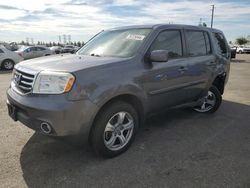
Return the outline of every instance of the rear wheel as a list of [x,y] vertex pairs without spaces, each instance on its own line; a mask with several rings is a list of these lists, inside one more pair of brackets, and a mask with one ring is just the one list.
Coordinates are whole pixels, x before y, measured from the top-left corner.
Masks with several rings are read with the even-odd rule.
[[12,60],[8,59],[6,60],[4,60],[2,64],[2,67],[6,70],[12,70],[14,68],[14,64],[15,64]]
[[202,101],[201,105],[194,107],[193,109],[198,112],[203,113],[214,113],[212,112],[218,111],[217,110],[221,104],[222,100],[222,98],[221,94],[218,89],[214,86],[212,86],[209,90],[207,94],[202,100]]
[[91,143],[94,150],[97,154],[102,156],[108,158],[114,157],[126,151],[131,144],[135,136],[138,126],[138,116],[136,111],[130,104],[123,102],[116,102],[110,104],[100,113],[95,122],[93,130],[91,136]]

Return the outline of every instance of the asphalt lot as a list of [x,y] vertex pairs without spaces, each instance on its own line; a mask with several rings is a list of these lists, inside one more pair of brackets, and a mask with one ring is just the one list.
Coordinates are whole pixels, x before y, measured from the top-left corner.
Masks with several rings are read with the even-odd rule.
[[5,93],[11,78],[11,73],[0,72],[0,181],[0,187],[109,187],[166,187],[177,188],[182,187],[189,188],[202,187],[217,188],[230,187],[234,188],[241,187],[250,187],[250,83],[250,54],[248,55],[238,55],[231,65],[231,75],[225,91],[222,105],[216,114],[208,115],[199,114],[187,109],[174,110],[150,118],[144,127],[142,127],[133,144],[127,152],[116,158],[107,160],[95,157],[89,148],[84,148],[71,144],[64,140],[57,140],[35,133],[18,122],[14,122],[7,116],[6,97]]

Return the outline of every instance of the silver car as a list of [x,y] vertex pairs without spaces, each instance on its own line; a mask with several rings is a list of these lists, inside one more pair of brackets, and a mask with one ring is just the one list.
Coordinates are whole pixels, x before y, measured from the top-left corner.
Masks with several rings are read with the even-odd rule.
[[14,52],[11,51],[2,46],[0,46],[0,68],[7,70],[12,70],[15,64],[16,64],[23,60],[23,58]]
[[48,48],[43,46],[25,46],[21,47],[18,51],[15,51],[26,60],[26,59],[30,59],[44,56],[48,56],[54,54],[54,52]]

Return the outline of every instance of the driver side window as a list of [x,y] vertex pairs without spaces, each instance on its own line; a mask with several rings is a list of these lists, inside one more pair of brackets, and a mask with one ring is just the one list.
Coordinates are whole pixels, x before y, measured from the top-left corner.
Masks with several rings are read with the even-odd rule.
[[150,50],[150,51],[159,50],[167,50],[168,52],[169,59],[178,58],[183,56],[182,44],[181,35],[180,31],[176,30],[167,30],[169,31],[164,31],[160,33],[152,44]]

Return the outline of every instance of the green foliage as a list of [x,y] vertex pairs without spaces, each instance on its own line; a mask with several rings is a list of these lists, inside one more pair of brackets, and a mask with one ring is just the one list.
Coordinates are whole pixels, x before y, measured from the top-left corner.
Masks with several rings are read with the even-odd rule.
[[[58,42],[51,42],[37,41],[36,45],[37,44],[38,45],[50,47],[55,46],[59,46],[64,47],[62,46],[66,45]],[[75,42],[70,42],[66,44],[68,45],[72,45],[80,47],[81,47],[86,43],[79,41],[73,41]],[[24,41],[22,41],[17,44],[21,45],[30,45],[30,44]]]
[[239,45],[243,45],[249,42],[245,37],[240,37],[236,39],[236,43]]

